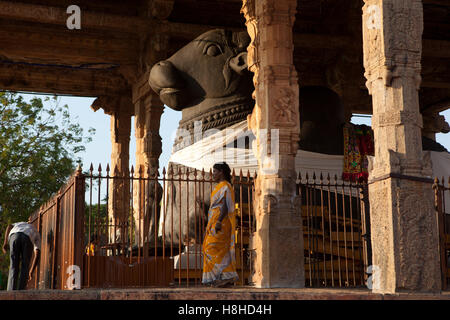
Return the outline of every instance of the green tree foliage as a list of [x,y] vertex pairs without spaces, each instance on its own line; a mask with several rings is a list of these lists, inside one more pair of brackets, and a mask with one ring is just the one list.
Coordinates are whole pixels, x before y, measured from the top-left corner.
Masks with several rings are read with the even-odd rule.
[[[107,200],[105,197],[100,204],[96,203],[91,205],[85,202],[85,231],[84,229],[85,242],[87,245],[90,233],[91,239],[95,234],[103,245],[107,242],[108,229],[113,233],[114,227],[114,223],[111,217],[108,217],[108,207],[106,202]],[[135,231],[136,227],[133,217],[133,213],[130,207],[130,209],[127,221],[128,225],[127,227]],[[132,239],[131,239],[133,243],[135,239],[134,232],[131,235]],[[118,228],[120,226],[115,226]]]
[[[43,100],[36,97],[27,102],[21,95],[10,92],[0,92],[0,227],[1,241],[3,241],[5,229],[8,223],[27,220],[31,213],[58,191],[75,169],[76,163],[82,161],[77,155],[85,150],[85,144],[91,141],[91,137],[95,130],[89,129],[89,135],[85,136],[81,127],[71,119],[67,105],[60,106],[57,97],[48,97]],[[0,252],[0,270],[3,274],[3,279],[7,274],[9,259]]]

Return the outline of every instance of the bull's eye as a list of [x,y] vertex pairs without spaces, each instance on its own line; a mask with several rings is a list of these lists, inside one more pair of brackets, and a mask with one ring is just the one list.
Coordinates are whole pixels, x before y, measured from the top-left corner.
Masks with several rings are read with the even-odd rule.
[[221,50],[219,46],[215,44],[210,44],[206,49],[206,54],[210,56],[216,56],[220,54],[221,52]]

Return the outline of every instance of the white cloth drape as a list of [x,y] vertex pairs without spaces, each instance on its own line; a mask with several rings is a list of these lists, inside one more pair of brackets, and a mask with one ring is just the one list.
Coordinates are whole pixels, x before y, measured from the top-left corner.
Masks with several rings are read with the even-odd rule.
[[[215,163],[224,161],[239,174],[239,170],[242,170],[245,176],[249,170],[251,176],[258,171],[258,164],[254,153],[255,137],[251,131],[247,126],[247,121],[243,121],[206,137],[172,154],[170,158],[169,162],[175,163],[200,170],[205,169],[207,172]],[[341,177],[343,168],[343,155],[329,155],[299,150],[296,157],[295,164],[297,174],[300,172],[304,178],[307,172],[311,178],[314,171],[318,175],[322,172],[325,178],[328,173],[333,179],[334,175]],[[246,150],[246,138],[250,147]],[[233,145],[235,140],[237,140],[237,146]]]
[[[249,170],[251,176],[258,171],[258,164],[255,156],[254,149],[256,139],[251,130],[248,130],[247,121],[243,121],[221,131],[217,130],[211,131],[211,135],[206,134],[202,139],[172,154],[169,161],[200,170],[205,169],[207,172],[215,163],[225,161],[238,175],[241,168],[244,176],[245,176]],[[295,169],[304,179],[307,172],[311,181],[313,173],[316,173],[317,180],[322,172],[324,179],[329,174],[333,183],[335,174],[340,184],[343,170],[343,155],[331,155],[298,150],[295,161]],[[441,152],[427,151],[431,154],[433,177],[446,177],[447,180],[450,175],[450,153],[446,152]],[[447,213],[450,213],[450,191],[447,191],[445,198],[445,208]],[[245,148],[246,143],[245,138],[248,142],[249,148]],[[237,146],[233,143],[237,139]]]

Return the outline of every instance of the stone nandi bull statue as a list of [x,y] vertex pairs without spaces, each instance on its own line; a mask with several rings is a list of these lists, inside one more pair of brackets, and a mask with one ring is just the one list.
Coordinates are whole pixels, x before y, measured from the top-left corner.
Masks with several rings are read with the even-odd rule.
[[[182,118],[179,124],[179,131],[185,132],[194,142],[194,123],[200,121],[202,132],[211,129],[224,129],[235,123],[245,120],[251,112],[253,105],[251,94],[253,90],[252,75],[247,69],[247,47],[251,40],[246,32],[234,32],[218,29],[204,33],[192,41],[169,58],[154,65],[150,73],[149,80],[150,85],[164,103],[171,108],[182,112]],[[176,245],[180,239],[185,244],[195,238],[201,244],[199,220],[205,219],[205,212],[195,208],[199,192],[195,195],[195,186],[191,182],[188,189],[186,183],[174,183],[166,186],[166,210],[161,210],[161,214],[165,216],[165,238],[167,243],[172,238]],[[192,169],[179,164],[169,163],[174,173],[173,178],[178,179],[177,170],[192,172]],[[209,203],[210,185],[208,182],[201,202],[206,211]],[[181,140],[176,140],[173,149],[173,153],[185,147],[186,137]],[[204,176],[209,180],[209,174]],[[180,236],[180,222],[182,227]],[[205,168],[206,172],[211,168]],[[189,231],[189,239],[186,238]],[[189,215],[189,225],[187,221]]]
[[[200,121],[202,132],[211,129],[225,129],[236,123],[244,121],[251,112],[254,104],[251,95],[253,91],[252,75],[247,69],[247,47],[251,41],[246,32],[234,32],[218,29],[204,33],[192,41],[169,58],[154,65],[150,73],[149,81],[150,85],[164,103],[171,108],[182,112],[182,118],[178,129],[189,135],[192,144],[194,140],[194,123]],[[340,98],[333,90],[322,86],[300,87],[300,150],[332,155],[343,155],[343,126],[350,119],[345,119],[345,110]],[[188,189],[185,183],[166,185],[165,203],[166,208],[160,212],[165,216],[165,238],[168,243],[173,235],[174,244],[178,244],[179,239],[186,244],[188,232],[190,239],[196,238],[201,241],[199,234],[199,214],[206,220],[205,213],[201,211],[196,200],[195,185],[191,182]],[[209,202],[210,184],[206,183],[201,206],[207,210]],[[192,169],[179,164],[169,163],[174,173],[173,178],[178,179],[177,173],[179,169],[192,171]],[[174,142],[173,153],[186,147],[186,135],[184,138]],[[424,144],[424,150],[433,150],[428,146]],[[186,223],[189,216],[189,225]],[[180,222],[182,227],[180,232]]]

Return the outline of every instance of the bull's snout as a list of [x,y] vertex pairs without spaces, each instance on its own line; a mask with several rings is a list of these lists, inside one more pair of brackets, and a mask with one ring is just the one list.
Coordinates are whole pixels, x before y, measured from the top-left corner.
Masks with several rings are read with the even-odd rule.
[[179,74],[177,69],[173,65],[170,61],[165,60],[159,62],[152,67],[149,78],[149,83],[153,90],[159,94],[161,90],[167,88],[178,89],[183,87],[183,81]]
[[181,110],[186,104],[189,99],[185,91],[185,83],[176,67],[168,60],[160,61],[152,67],[149,77],[149,83],[153,90],[159,95],[162,102],[168,106],[176,110]]

